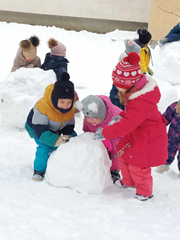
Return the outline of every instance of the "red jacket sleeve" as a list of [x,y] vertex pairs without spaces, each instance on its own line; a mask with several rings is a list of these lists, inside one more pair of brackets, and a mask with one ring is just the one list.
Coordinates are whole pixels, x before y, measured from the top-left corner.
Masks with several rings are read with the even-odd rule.
[[115,138],[126,135],[130,133],[138,127],[148,117],[148,111],[144,105],[142,100],[136,100],[136,104],[129,104],[127,113],[126,113],[121,121],[113,124],[113,125],[108,126],[103,129],[102,133],[105,138],[105,139],[109,140]]

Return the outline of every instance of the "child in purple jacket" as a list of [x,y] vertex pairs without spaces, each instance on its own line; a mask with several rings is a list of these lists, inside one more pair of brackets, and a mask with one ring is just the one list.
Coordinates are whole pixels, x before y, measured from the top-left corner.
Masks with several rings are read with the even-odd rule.
[[[119,116],[119,114],[122,110],[116,106],[112,104],[110,100],[107,96],[101,95],[96,96],[94,95],[89,95],[81,101],[82,105],[82,111],[84,115],[83,131],[86,132],[91,132],[95,133],[98,129],[99,128],[103,128],[108,125],[112,124],[113,118],[113,117],[118,116]],[[108,140],[102,140],[103,143],[108,152],[110,158],[112,162],[112,165],[110,170],[113,182],[115,184],[118,186],[118,181],[116,180],[120,180],[119,168],[119,164],[118,159],[116,146],[121,138],[114,138],[116,139]]]
[[180,100],[179,102],[175,102],[170,105],[166,110],[163,115],[165,118],[167,122],[167,126],[170,124],[168,132],[168,158],[165,164],[157,167],[157,171],[158,173],[162,173],[169,170],[170,168],[170,166],[174,160],[177,152],[178,152],[177,158],[178,162],[179,178],[180,176],[180,136],[179,132],[180,126]]

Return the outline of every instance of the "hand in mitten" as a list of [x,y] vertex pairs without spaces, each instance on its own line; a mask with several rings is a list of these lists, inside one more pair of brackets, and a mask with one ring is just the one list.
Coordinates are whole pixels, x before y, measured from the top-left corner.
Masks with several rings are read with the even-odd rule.
[[34,64],[30,64],[25,67],[27,68],[33,68],[34,66]]
[[110,140],[104,140],[102,141],[104,145],[107,150],[108,151],[112,151],[113,147],[113,146]]
[[98,128],[98,129],[95,133],[93,139],[96,140],[103,140],[104,139],[104,135],[103,137],[102,132],[103,128]]
[[70,138],[70,135],[64,135],[60,137],[56,140],[56,141],[54,145],[54,147],[57,147],[62,144],[68,142]]
[[120,121],[122,118],[122,116],[118,115],[120,116],[114,116],[112,121],[111,122],[110,121],[108,125],[111,125],[115,123]]
[[150,76],[154,76],[152,75],[154,74],[152,70],[151,70],[148,66],[147,71]]

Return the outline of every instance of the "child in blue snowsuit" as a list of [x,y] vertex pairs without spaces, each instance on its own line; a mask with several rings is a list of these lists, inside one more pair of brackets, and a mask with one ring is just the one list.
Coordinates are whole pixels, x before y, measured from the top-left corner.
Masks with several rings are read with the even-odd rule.
[[157,167],[157,172],[162,173],[169,170],[172,163],[173,162],[177,152],[178,152],[177,158],[178,160],[178,164],[179,174],[180,172],[180,130],[179,132],[180,126],[180,100],[179,102],[175,102],[170,105],[166,110],[163,115],[165,118],[167,122],[167,126],[170,124],[168,132],[168,158],[165,164]]
[[166,37],[165,37],[159,41],[158,42],[158,43],[161,48],[164,44],[172,42],[179,41],[180,39],[180,23],[179,23],[173,27]]

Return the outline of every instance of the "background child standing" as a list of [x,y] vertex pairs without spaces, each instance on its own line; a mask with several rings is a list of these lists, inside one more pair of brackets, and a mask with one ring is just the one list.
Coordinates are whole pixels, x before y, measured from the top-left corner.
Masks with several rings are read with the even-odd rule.
[[137,33],[139,36],[139,38],[134,40],[141,48],[140,57],[140,64],[141,70],[143,74],[147,74],[145,73],[148,72],[148,74],[152,76],[153,75],[153,71],[150,69],[149,65],[150,59],[152,60],[151,52],[148,46],[150,43],[152,37],[151,35],[146,28],[141,28],[143,29],[137,29]]
[[73,105],[75,97],[74,90],[74,84],[68,79],[70,78],[68,73],[64,72],[61,76],[61,79],[54,84],[49,85],[46,89],[44,95],[35,105],[31,110],[27,118],[27,123],[26,121],[25,127],[30,137],[34,139],[38,146],[36,152],[36,156],[34,162],[34,171],[33,180],[39,181],[43,180],[47,165],[48,160],[51,153],[61,144],[69,140],[69,135],[76,136],[76,134],[74,131],[75,121],[74,117],[75,109]]
[[163,114],[167,122],[167,126],[170,124],[168,132],[168,157],[166,162],[165,165],[162,165],[157,167],[157,171],[158,173],[162,173],[169,170],[170,168],[170,166],[174,160],[177,152],[178,152],[177,158],[178,162],[179,178],[180,176],[180,134],[179,130],[180,124],[180,100],[179,102],[175,102],[170,105]]
[[152,192],[153,180],[151,174],[151,168],[165,163],[167,156],[167,139],[165,119],[158,110],[157,104],[160,99],[160,92],[155,80],[141,73],[139,62],[141,57],[136,53],[133,52],[128,54],[128,56],[119,62],[114,69],[112,75],[113,84],[118,88],[121,102],[125,105],[125,110],[120,113],[122,119],[118,122],[99,130],[95,134],[95,139],[102,139],[103,137],[107,140],[123,136],[117,146],[120,167],[123,178],[121,182],[122,187],[136,187],[136,195],[133,197],[139,200],[144,201],[152,197]]
[[[135,52],[139,54],[140,54],[141,50],[141,47],[136,43],[132,40],[128,39],[126,39],[125,41],[124,39],[125,47],[125,51],[122,52],[119,57],[119,61],[123,59],[123,58],[127,56],[127,54],[131,52]],[[117,106],[123,110],[124,110],[124,105],[120,103],[118,93],[118,91],[114,84],[112,84],[112,88],[110,92],[110,99],[113,104]]]
[[[112,104],[110,100],[107,96],[101,95],[96,96],[94,95],[90,95],[88,96],[82,100],[82,111],[84,115],[83,130],[85,132],[96,132],[98,128],[102,128],[110,124],[113,119],[113,117],[117,116],[122,110]],[[120,139],[119,137],[109,140],[104,140],[102,141],[104,145],[108,152],[110,158],[112,162],[111,170],[111,174],[113,182],[117,185],[119,184],[120,177],[119,170],[119,165],[116,146]]]

